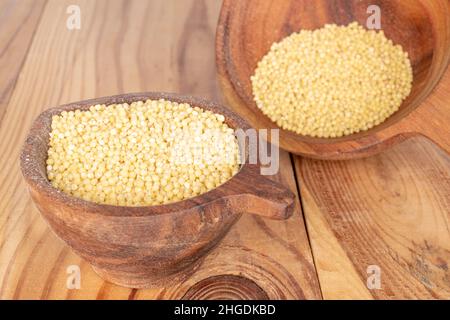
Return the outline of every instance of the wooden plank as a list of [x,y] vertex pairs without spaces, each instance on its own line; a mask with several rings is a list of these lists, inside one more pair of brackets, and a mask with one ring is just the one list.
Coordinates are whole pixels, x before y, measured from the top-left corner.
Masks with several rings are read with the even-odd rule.
[[0,74],[0,124],[1,122],[21,69],[29,47],[32,41],[35,29],[40,19],[43,10],[45,6],[46,0],[25,0],[21,1],[7,0],[0,1],[0,70],[3,70]]
[[[0,141],[0,192],[3,196],[0,200],[0,298],[98,299],[209,298],[229,297],[310,298],[317,299],[321,296],[299,203],[292,218],[287,221],[270,221],[249,215],[245,216],[235,225],[219,247],[206,260],[198,271],[186,282],[173,287],[148,290],[132,290],[115,286],[101,280],[86,263],[79,258],[51,232],[31,202],[18,168],[18,154],[27,129],[39,112],[48,107],[72,101],[126,92],[146,91],[171,91],[195,94],[215,99],[218,95],[215,81],[214,58],[214,33],[221,2],[196,0],[184,1],[116,1],[76,1],[81,10],[82,24],[80,30],[67,30],[66,25],[66,9],[73,1],[50,0],[47,4],[21,75],[14,91],[0,131],[0,135],[7,138]],[[282,152],[281,159],[282,173],[276,177],[296,192],[296,186],[290,156]],[[71,265],[78,265],[81,270],[81,290],[67,290],[67,267]]]
[[[435,298],[448,299],[450,295],[450,220],[450,157],[427,140],[418,138],[406,142],[380,155],[360,160],[326,162],[296,158],[296,171],[300,178],[302,202],[315,261],[324,298],[338,299],[343,298],[431,299]],[[371,265],[379,266],[381,273],[381,289],[368,289],[367,280],[373,273],[367,269]]]

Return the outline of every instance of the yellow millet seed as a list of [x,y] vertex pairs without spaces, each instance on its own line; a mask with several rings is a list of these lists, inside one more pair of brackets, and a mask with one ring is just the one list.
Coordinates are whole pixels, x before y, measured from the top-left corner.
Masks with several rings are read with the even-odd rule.
[[329,25],[313,31],[305,30],[295,33],[272,45],[270,50],[258,64],[255,73],[251,78],[254,99],[258,108],[281,128],[312,137],[333,138],[367,130],[381,123],[398,110],[402,102],[410,94],[413,78],[412,68],[408,55],[400,45],[396,45],[384,35],[383,31],[377,32],[372,30],[368,31],[355,22],[345,26]]
[[54,187],[68,194],[93,202],[125,206],[138,206],[164,204],[189,198],[208,191],[224,183],[237,173],[240,159],[238,143],[233,130],[225,122],[225,116],[184,103],[179,103],[162,100],[149,100],[127,104],[99,105],[91,106],[88,111],[64,111],[59,115],[53,116],[52,120],[47,163],[47,177]]

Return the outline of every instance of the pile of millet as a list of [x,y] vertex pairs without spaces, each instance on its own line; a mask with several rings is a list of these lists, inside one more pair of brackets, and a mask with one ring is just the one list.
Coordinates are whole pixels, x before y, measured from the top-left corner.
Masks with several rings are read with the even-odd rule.
[[86,111],[64,111],[59,115],[53,116],[52,120],[47,163],[47,177],[54,187],[73,196],[98,203],[125,206],[140,206],[164,204],[189,198],[208,191],[224,183],[238,172],[240,157],[238,143],[233,129],[226,124],[224,116],[184,103],[178,103],[165,100],[136,101],[130,104],[95,105]]
[[366,30],[355,21],[347,26],[328,25],[315,31],[305,30],[295,33],[272,45],[270,50],[258,64],[255,73],[251,78],[254,100],[263,113],[282,128],[307,136],[325,138],[335,138],[367,130],[381,123],[398,110],[404,99],[410,94],[413,78],[412,68],[408,55],[400,45],[396,45],[384,35],[383,31]]

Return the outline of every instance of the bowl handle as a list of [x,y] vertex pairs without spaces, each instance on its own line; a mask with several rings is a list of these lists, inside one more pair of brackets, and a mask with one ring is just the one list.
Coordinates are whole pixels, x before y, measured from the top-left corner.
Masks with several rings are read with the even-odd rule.
[[240,190],[241,193],[234,194],[227,197],[228,203],[233,210],[262,216],[268,218],[281,220],[289,218],[293,212],[295,196],[290,190],[283,185],[277,182],[263,176],[259,172],[259,166],[253,165],[246,165],[238,174],[234,182],[233,190]]

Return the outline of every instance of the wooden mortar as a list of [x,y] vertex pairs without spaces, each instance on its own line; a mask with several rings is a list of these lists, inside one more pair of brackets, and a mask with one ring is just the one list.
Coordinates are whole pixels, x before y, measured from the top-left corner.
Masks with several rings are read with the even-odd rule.
[[[293,153],[319,159],[343,159],[367,156],[381,151],[393,144],[415,135],[422,135],[434,141],[446,151],[450,153],[450,71],[448,67],[450,56],[450,0],[275,0],[262,1],[256,0],[224,0],[216,34],[216,60],[219,80],[224,95],[229,105],[255,128],[279,128],[281,147]],[[257,108],[253,98],[250,78],[254,73],[257,63],[269,50],[271,45],[289,35],[302,29],[318,29],[329,23],[344,25],[357,20],[364,27],[370,15],[367,10],[370,5],[377,5],[381,10],[381,26],[387,36],[409,53],[413,68],[414,80],[411,94],[403,103],[399,110],[383,123],[367,131],[339,138],[328,139],[303,136],[290,131],[281,129]]]
[[[101,104],[130,103],[134,101],[153,99],[164,99],[181,103],[188,103],[224,115],[229,126],[233,128],[250,129],[244,120],[220,105],[193,97],[162,93],[140,93],[138,94],[127,94],[77,102],[46,110],[36,119],[31,128],[23,147],[20,159],[21,169],[30,191],[31,196],[42,215],[53,231],[79,255],[91,264],[96,272],[107,281],[123,286],[137,288],[166,286],[178,281],[182,281],[195,271],[205,256],[214,248],[243,213],[250,213],[276,219],[286,219],[293,213],[294,195],[285,187],[260,175],[259,164],[244,163],[238,173],[224,184],[204,194],[185,200],[164,205],[132,207],[98,204],[74,197],[54,188],[47,179],[46,163],[52,116],[68,110],[86,110],[92,105]],[[240,150],[246,154],[244,159],[248,160],[248,150]]]

